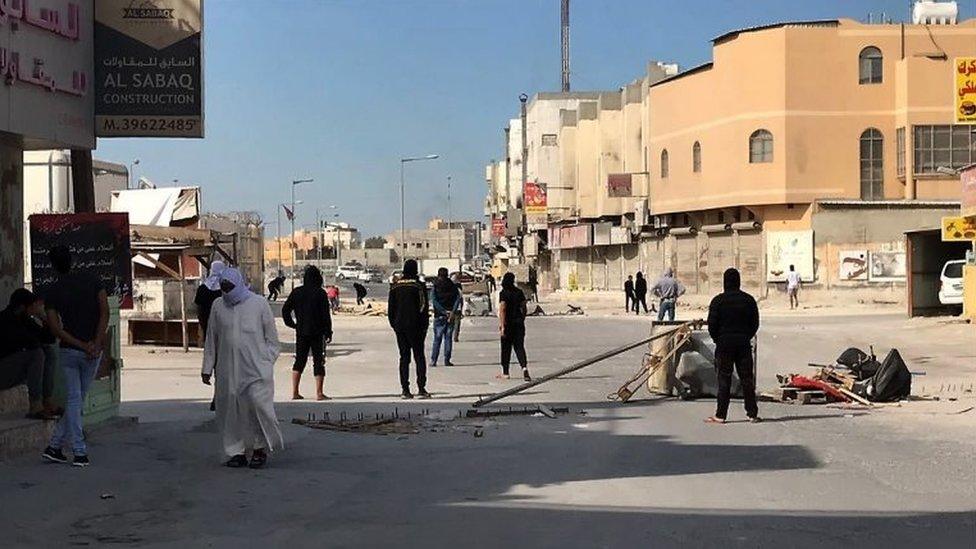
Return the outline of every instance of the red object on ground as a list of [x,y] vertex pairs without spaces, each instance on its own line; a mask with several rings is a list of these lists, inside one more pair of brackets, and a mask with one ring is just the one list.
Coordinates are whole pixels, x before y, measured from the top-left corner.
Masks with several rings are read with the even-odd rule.
[[799,375],[793,375],[790,379],[789,386],[799,389],[806,390],[821,390],[830,398],[836,401],[840,401],[849,402],[851,399],[845,395],[832,385],[823,381],[814,379]]

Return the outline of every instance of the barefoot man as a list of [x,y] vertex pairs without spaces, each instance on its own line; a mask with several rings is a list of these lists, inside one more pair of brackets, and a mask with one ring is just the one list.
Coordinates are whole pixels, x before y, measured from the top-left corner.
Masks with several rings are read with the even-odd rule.
[[[215,391],[217,418],[223,450],[228,459],[224,465],[235,468],[243,467],[260,468],[267,463],[267,451],[283,447],[283,439],[278,425],[273,403],[274,397],[273,366],[279,354],[279,343],[273,316],[268,302],[250,291],[237,268],[226,268],[221,275],[222,298],[213,304],[205,343],[202,382],[209,385],[216,366],[217,374]],[[251,461],[247,461],[247,450],[252,452]]]

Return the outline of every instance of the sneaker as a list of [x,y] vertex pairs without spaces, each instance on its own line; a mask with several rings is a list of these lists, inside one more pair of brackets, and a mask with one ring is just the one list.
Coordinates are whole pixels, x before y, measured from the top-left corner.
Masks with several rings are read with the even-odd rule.
[[86,467],[90,465],[90,461],[87,455],[75,455],[73,458],[72,465],[76,467]]
[[61,450],[48,446],[42,453],[42,458],[54,463],[67,463],[67,458]]
[[527,382],[532,381],[532,379],[527,369],[523,369],[523,380]]
[[231,458],[226,462],[225,461],[225,466],[232,468],[241,468],[247,466],[248,462],[246,456],[242,454],[236,455]]
[[757,416],[752,416],[754,417],[750,417],[749,420],[752,423],[760,423],[764,420],[761,417]]
[[412,399],[414,398],[413,394],[412,394],[408,391],[404,391],[402,394],[401,398],[405,400]]
[[451,367],[449,366],[454,366],[454,364],[449,360],[445,360],[445,366]]
[[431,398],[431,394],[429,393],[424,389],[420,389],[417,394],[418,398],[423,399],[429,399]]

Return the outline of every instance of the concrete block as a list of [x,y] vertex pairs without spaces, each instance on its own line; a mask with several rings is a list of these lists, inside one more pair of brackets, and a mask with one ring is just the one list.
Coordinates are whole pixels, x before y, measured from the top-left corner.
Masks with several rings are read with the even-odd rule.
[[0,417],[9,415],[18,416],[22,416],[28,412],[29,404],[28,393],[26,385],[20,385],[10,389],[0,390]]
[[35,452],[39,455],[46,445],[53,431],[55,425],[55,421],[42,421],[26,419],[22,417],[5,416],[0,418],[0,460],[8,460],[26,455]]

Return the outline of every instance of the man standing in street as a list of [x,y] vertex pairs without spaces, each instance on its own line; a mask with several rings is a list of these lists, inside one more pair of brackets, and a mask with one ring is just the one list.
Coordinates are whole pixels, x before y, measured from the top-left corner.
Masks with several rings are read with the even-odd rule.
[[752,341],[758,331],[759,325],[759,314],[757,304],[753,296],[741,290],[740,272],[733,268],[728,268],[723,275],[724,292],[714,297],[709,306],[708,323],[708,331],[716,346],[715,353],[715,363],[718,385],[717,409],[715,415],[705,419],[709,423],[725,423],[729,406],[733,366],[738,376],[743,394],[745,410],[750,422],[760,422],[756,394],[756,386],[752,346]]
[[463,318],[464,297],[463,292],[463,287],[460,281],[460,273],[457,272],[451,275],[450,280],[454,285],[457,291],[458,301],[455,309],[450,317],[452,325],[453,335],[453,342],[459,342],[460,338],[461,323]]
[[99,280],[88,274],[72,270],[72,259],[70,251],[63,245],[51,249],[49,255],[52,266],[58,274],[58,278],[45,297],[48,322],[51,332],[60,341],[59,360],[67,391],[65,413],[58,423],[47,447],[41,455],[49,461],[64,463],[68,461],[62,452],[62,445],[71,444],[74,466],[84,467],[90,464],[82,427],[82,407],[89,387],[96,375],[107,333],[109,310],[106,292]]
[[325,349],[332,337],[332,322],[329,303],[323,284],[323,276],[316,266],[312,265],[305,268],[303,284],[291,292],[283,305],[282,314],[285,325],[296,331],[296,352],[292,375],[293,400],[300,400],[304,398],[300,393],[299,388],[301,376],[307,364],[309,350],[312,355],[316,394],[316,400],[321,401],[329,399],[323,392],[325,370]]
[[630,275],[628,275],[627,280],[624,284],[623,288],[625,295],[625,309],[628,313],[631,310],[632,304],[636,304],[634,290],[634,286],[633,277]]
[[418,398],[430,398],[430,394],[426,391],[426,361],[424,343],[429,323],[429,306],[426,288],[418,279],[418,263],[411,258],[404,263],[402,276],[391,287],[388,300],[388,320],[395,333],[399,352],[399,373],[403,399],[412,399],[414,395],[410,392],[409,377],[409,368],[412,355],[416,367]]
[[[205,345],[201,376],[203,384],[210,385],[212,376],[216,370],[217,423],[224,453],[227,458],[225,465],[232,468],[250,467],[255,469],[264,467],[268,459],[267,451],[285,446],[274,408],[274,365],[279,355],[279,342],[275,321],[268,302],[250,291],[237,268],[226,268],[221,275],[222,298],[213,304],[209,325],[209,332]],[[252,454],[249,463],[246,454],[249,449]]]
[[634,286],[634,295],[633,308],[635,313],[639,315],[640,313],[640,307],[643,306],[644,312],[648,312],[647,303],[646,305],[647,283],[641,271],[636,273],[636,280]]
[[454,318],[459,312],[460,304],[460,295],[457,287],[453,281],[448,278],[448,269],[441,267],[438,272],[431,294],[431,301],[434,312],[434,337],[431,356],[431,366],[436,367],[443,341],[444,362],[445,366],[453,366],[451,359],[453,346]]
[[656,282],[652,289],[653,294],[659,298],[658,321],[663,321],[666,315],[669,321],[673,321],[675,317],[675,311],[677,299],[685,293],[685,288],[674,278],[673,269],[669,268],[663,273],[661,278]]
[[790,309],[792,310],[799,307],[798,294],[801,282],[801,278],[799,274],[795,269],[794,265],[790,264],[788,272],[786,276],[787,283],[786,287],[790,303]]

